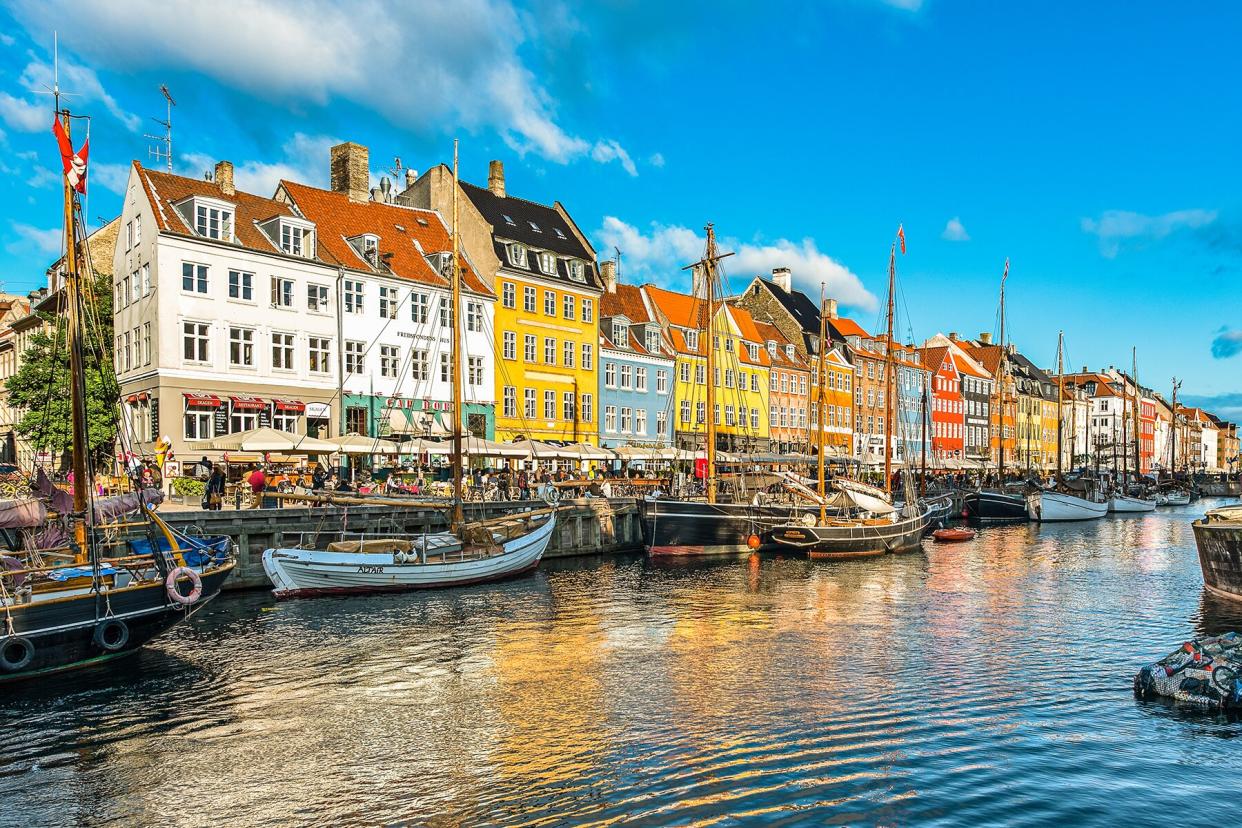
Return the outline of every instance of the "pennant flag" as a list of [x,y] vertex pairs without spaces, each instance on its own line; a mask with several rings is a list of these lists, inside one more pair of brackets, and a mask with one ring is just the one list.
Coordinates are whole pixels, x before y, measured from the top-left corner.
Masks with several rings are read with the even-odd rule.
[[89,139],[83,143],[81,151],[74,153],[69,137],[59,116],[54,119],[53,133],[57,140],[62,158],[62,163],[65,177],[74,190],[80,193],[85,193],[87,184],[87,162],[89,150]]
[[1009,260],[1010,259],[1006,258],[1004,268],[1004,272],[1002,278],[1002,285],[1007,278],[1009,267]]
[[899,225],[897,236],[900,243],[900,248],[903,255],[907,254],[906,253],[906,243],[903,226]]

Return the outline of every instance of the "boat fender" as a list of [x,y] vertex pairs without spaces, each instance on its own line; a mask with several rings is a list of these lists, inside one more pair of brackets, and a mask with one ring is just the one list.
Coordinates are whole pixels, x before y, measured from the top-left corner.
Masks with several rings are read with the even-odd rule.
[[28,638],[17,636],[11,636],[0,639],[0,670],[7,672],[17,672],[27,667],[33,659],[35,652],[35,648]]
[[123,620],[116,618],[108,618],[98,623],[95,628],[92,642],[98,647],[108,652],[116,652],[124,648],[128,642],[130,635],[127,625]]
[[[197,603],[202,594],[202,579],[196,571],[186,566],[174,568],[170,573],[165,582],[167,595],[173,602],[187,606]],[[182,578],[188,578],[192,584],[192,590],[187,594],[182,594],[178,587],[178,581]]]
[[756,550],[759,548],[761,543],[760,538],[757,534],[752,533],[747,538],[746,542],[749,549]]

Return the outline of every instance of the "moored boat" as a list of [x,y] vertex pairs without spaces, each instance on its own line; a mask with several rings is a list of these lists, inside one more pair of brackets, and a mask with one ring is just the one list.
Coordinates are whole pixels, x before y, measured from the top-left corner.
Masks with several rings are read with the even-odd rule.
[[893,518],[871,517],[853,519],[845,518],[833,519],[817,525],[787,525],[778,527],[771,532],[771,539],[774,544],[790,551],[801,551],[814,559],[847,559],[903,552],[919,548],[921,540],[931,520],[930,510],[925,509],[917,514]]
[[1107,512],[1112,513],[1138,513],[1155,511],[1157,504],[1156,499],[1122,494],[1112,494],[1109,499]]
[[1242,506],[1234,505],[1208,511],[1205,516],[1192,524],[1205,587],[1212,593],[1228,599],[1242,601]]
[[969,541],[975,538],[976,534],[974,530],[962,528],[945,528],[936,530],[932,533],[933,539],[938,542],[952,543]]
[[1027,496],[1027,508],[1030,519],[1039,522],[1053,522],[1086,520],[1102,518],[1108,512],[1108,501],[1094,495],[1078,494],[1055,490],[1042,490]]
[[967,519],[974,522],[1009,521],[1025,521],[1029,519],[1026,500],[1022,494],[995,490],[979,490],[965,493],[963,500],[963,510]]

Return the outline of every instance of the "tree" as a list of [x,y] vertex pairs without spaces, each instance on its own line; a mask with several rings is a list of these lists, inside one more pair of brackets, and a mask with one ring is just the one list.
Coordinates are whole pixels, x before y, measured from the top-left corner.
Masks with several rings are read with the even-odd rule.
[[[33,335],[20,368],[6,383],[10,405],[25,411],[15,428],[37,451],[64,452],[70,448],[72,436],[69,364],[66,335],[68,320],[67,313],[39,312],[47,327]],[[113,366],[111,344],[113,340],[111,276],[98,272],[85,286],[84,304],[88,309],[83,351],[86,380],[86,415],[89,451],[97,463],[107,461],[111,456],[117,433],[119,387]]]

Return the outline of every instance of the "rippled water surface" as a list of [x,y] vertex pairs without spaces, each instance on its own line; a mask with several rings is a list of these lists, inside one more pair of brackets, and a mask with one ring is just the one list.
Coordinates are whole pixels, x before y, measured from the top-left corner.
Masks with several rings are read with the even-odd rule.
[[638,558],[552,562],[530,577],[504,584],[402,596],[274,602],[262,593],[228,595],[127,663],[33,688],[0,688],[0,824],[30,826],[155,825],[500,825],[1151,824],[1242,799],[1242,724],[1135,701],[1130,682],[1136,669],[1196,635],[1242,627],[1242,608],[1204,596],[1189,522],[1203,503],[1190,508],[1083,524],[986,529],[970,544],[926,545],[922,553],[842,564],[770,558],[684,566],[651,565]]

